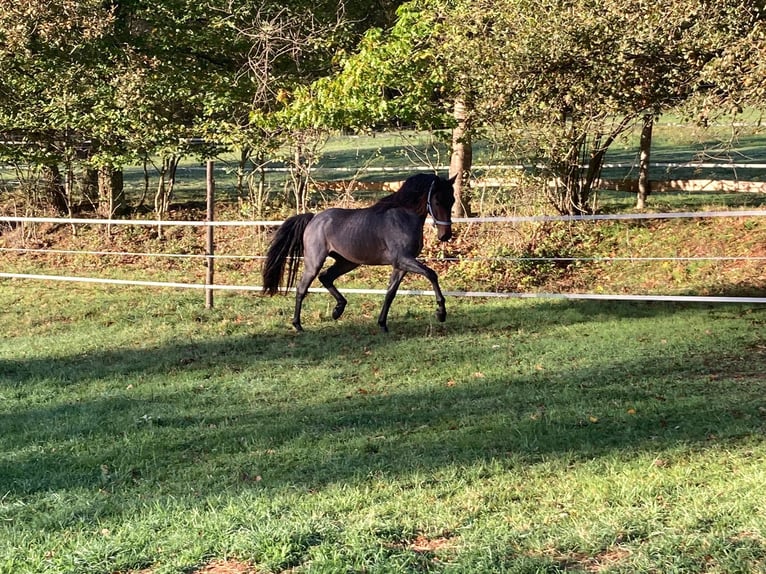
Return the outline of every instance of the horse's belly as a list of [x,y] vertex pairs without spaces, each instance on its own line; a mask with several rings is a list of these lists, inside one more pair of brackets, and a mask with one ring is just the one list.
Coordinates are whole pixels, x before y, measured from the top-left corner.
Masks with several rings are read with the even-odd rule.
[[321,226],[329,254],[336,255],[360,265],[393,265],[400,257],[416,257],[422,248],[422,229],[409,229],[412,225],[404,226],[409,222],[406,215],[400,214],[398,218],[381,217],[370,212],[338,209],[336,208],[320,213],[311,224]]
[[336,254],[345,259],[361,265],[391,265],[392,259],[385,245],[374,243],[367,241],[353,241],[346,239],[344,241],[336,242],[331,242],[331,255]]

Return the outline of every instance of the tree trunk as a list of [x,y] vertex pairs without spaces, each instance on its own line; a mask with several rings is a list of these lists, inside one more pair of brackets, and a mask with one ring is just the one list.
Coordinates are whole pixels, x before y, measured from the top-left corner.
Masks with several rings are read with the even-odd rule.
[[654,114],[646,114],[643,119],[643,124],[640,139],[640,148],[639,165],[638,186],[637,201],[636,208],[641,210],[645,208],[647,198],[651,192],[651,183],[649,177],[649,167],[651,151],[651,146],[654,118]]
[[450,166],[450,176],[456,176],[454,185],[455,201],[452,214],[456,217],[465,217],[470,216],[470,196],[469,179],[472,166],[472,147],[470,118],[464,98],[457,98],[454,104],[453,115],[456,125],[452,133],[452,146]]
[[587,142],[587,137],[585,133],[577,133],[573,121],[569,137],[569,149],[563,163],[563,173],[561,178],[563,182],[563,190],[557,210],[564,215],[581,215],[587,212],[587,207],[583,204],[587,201],[588,191],[584,186],[583,169],[582,165],[584,152]]
[[162,220],[169,210],[174,188],[177,167],[183,157],[180,155],[171,155],[163,158],[159,176],[159,180],[155,197],[155,212],[157,219]]
[[109,165],[99,167],[98,178],[98,203],[97,212],[100,217],[108,219],[125,212],[126,206],[124,187],[123,174],[122,170]]
[[601,175],[606,153],[617,137],[627,129],[636,119],[636,115],[628,114],[607,134],[598,132],[589,137],[587,132],[577,119],[564,110],[561,116],[561,121],[563,137],[562,142],[566,143],[566,154],[558,161],[552,162],[552,169],[555,180],[555,187],[548,192],[548,197],[561,215],[580,215],[589,213],[594,210],[593,191]]
[[308,179],[306,175],[307,169],[305,164],[304,149],[302,143],[298,142],[295,147],[294,152],[293,167],[293,191],[295,199],[297,213],[304,213],[306,210],[306,204],[308,184]]
[[82,196],[91,207],[96,211],[99,201],[99,175],[98,170],[90,167],[84,168],[79,180],[80,189]]
[[253,150],[248,146],[243,146],[239,151],[239,157],[236,174],[236,183],[237,197],[241,202],[245,197],[245,183],[247,164],[250,159]]
[[42,166],[41,178],[44,191],[51,205],[59,215],[68,215],[69,211],[69,204],[61,172],[57,164],[47,164]]

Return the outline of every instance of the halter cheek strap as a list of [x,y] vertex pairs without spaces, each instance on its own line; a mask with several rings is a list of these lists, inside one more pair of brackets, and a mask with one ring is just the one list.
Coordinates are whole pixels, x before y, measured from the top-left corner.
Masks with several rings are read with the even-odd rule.
[[429,190],[427,198],[427,210],[429,214],[433,221],[434,225],[442,225],[447,226],[447,225],[451,226],[452,224],[451,219],[445,221],[443,220],[438,220],[435,216],[433,212],[431,201],[433,189],[434,189],[433,183]]

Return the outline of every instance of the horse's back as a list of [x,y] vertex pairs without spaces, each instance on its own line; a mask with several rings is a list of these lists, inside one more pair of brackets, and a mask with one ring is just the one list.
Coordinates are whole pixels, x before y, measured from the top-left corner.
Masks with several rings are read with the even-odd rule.
[[379,211],[368,208],[359,209],[331,208],[316,215],[312,220],[304,236],[304,241],[307,245],[311,243],[323,243],[328,254],[336,254],[350,261],[361,264],[378,265],[392,264],[402,254],[416,256],[422,247],[422,222],[419,226],[417,216],[405,210],[397,209]]

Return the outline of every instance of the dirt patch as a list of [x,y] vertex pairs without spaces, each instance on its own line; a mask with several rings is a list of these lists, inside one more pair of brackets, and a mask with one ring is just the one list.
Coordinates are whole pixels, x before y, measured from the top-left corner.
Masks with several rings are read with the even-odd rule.
[[408,546],[410,549],[416,552],[426,552],[431,553],[450,548],[455,545],[454,539],[449,537],[441,537],[429,538],[423,535],[418,535]]
[[194,570],[192,574],[258,574],[256,568],[250,564],[234,560],[223,560],[221,561],[213,561],[200,569]]
[[[190,574],[258,574],[258,570],[253,565],[236,560],[214,560],[206,565],[194,570],[190,571]],[[153,574],[154,570],[151,568],[134,571],[132,570],[125,573],[124,574]],[[124,573],[114,573],[117,574],[122,574]]]
[[561,553],[557,551],[552,551],[546,554],[554,560],[559,566],[565,570],[570,570],[594,573],[598,573],[608,568],[614,567],[622,562],[630,556],[630,551],[623,548],[609,548],[594,556],[591,556],[585,553]]

